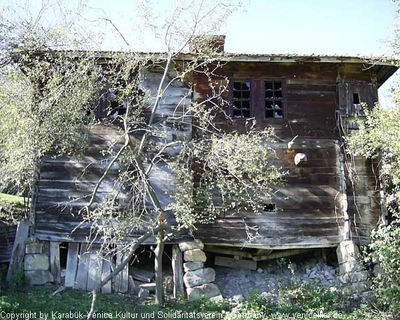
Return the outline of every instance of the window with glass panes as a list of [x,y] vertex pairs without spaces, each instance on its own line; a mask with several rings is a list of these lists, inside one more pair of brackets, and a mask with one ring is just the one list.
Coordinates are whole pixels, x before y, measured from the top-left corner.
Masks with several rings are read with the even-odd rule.
[[283,98],[282,81],[264,81],[264,98],[265,114],[265,118],[269,118],[282,119],[284,116],[284,105]]
[[251,81],[233,81],[233,118],[249,118],[251,115]]

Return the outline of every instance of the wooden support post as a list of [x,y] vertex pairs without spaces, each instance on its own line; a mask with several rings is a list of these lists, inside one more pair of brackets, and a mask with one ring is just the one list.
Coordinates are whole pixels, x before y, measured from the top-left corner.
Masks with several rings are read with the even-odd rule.
[[173,290],[173,294],[174,298],[178,298],[180,296],[185,297],[185,289],[183,279],[183,255],[181,251],[180,250],[178,245],[173,245],[172,248],[172,259],[173,279],[174,285]]
[[8,270],[6,280],[8,282],[12,281],[15,274],[22,266],[23,261],[25,253],[25,241],[29,235],[29,223],[27,220],[19,222],[15,238]]
[[50,271],[52,274],[54,278],[55,283],[60,284],[61,282],[61,277],[60,256],[60,243],[58,242],[50,242]]
[[75,281],[77,270],[78,262],[79,244],[77,243],[69,243],[68,248],[67,262],[65,278],[65,287],[74,288],[75,286]]
[[164,241],[162,232],[159,233],[157,237],[157,244],[155,250],[154,249],[155,257],[154,267],[155,273],[156,292],[155,299],[156,303],[162,305],[164,301],[163,282],[162,261],[164,250]]

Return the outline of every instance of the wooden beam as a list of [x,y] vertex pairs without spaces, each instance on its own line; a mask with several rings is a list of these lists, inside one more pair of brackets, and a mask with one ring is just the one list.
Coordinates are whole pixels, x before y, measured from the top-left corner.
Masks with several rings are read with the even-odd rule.
[[331,239],[318,237],[313,237],[313,242],[299,242],[295,243],[287,242],[283,242],[279,244],[268,244],[246,243],[244,246],[245,239],[241,242],[229,242],[229,239],[221,239],[221,242],[206,242],[207,239],[201,239],[206,245],[211,246],[220,246],[222,242],[224,247],[241,247],[259,249],[283,250],[298,249],[317,249],[334,247],[335,249],[339,244],[339,236],[332,236]]
[[254,270],[258,269],[257,268],[257,262],[252,260],[243,260],[245,259],[240,260],[236,260],[232,258],[224,257],[220,256],[216,256],[214,264],[218,266],[222,266],[227,267],[239,269]]
[[274,252],[270,254],[262,256],[257,256],[253,257],[254,262],[255,261],[259,261],[276,259],[281,258],[288,257],[300,254],[311,252],[314,249],[295,249],[291,250],[286,250]]
[[55,283],[60,284],[61,282],[61,277],[60,256],[60,243],[58,242],[50,242],[50,271],[52,274],[54,278]]
[[153,271],[142,270],[138,268],[134,267],[130,267],[132,268],[130,269],[133,279],[135,279],[142,282],[146,282],[148,283],[152,281],[154,279],[155,275]]
[[271,249],[258,249],[254,255],[255,256],[265,256],[270,254],[274,251]]
[[67,262],[65,278],[65,287],[74,288],[75,286],[75,279],[77,271],[78,260],[79,244],[77,243],[69,243],[68,246]]
[[246,251],[231,247],[226,247],[210,245],[206,245],[203,250],[203,251],[216,253],[234,256],[238,256],[240,257],[247,258],[251,259],[253,256],[251,253],[247,252]]
[[185,289],[183,279],[183,256],[181,251],[180,250],[178,245],[174,244],[172,247],[172,259],[173,279],[174,285],[173,290],[173,294],[174,298],[178,298],[179,296],[184,297],[185,297]]

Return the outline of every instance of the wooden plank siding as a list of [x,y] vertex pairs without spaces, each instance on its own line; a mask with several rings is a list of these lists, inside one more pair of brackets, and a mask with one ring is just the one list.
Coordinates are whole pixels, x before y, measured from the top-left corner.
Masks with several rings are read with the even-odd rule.
[[[337,119],[339,113],[343,115],[352,96],[351,90],[356,90],[366,96],[363,100],[371,104],[377,100],[376,89],[380,84],[374,73],[377,69],[385,81],[395,67],[376,66],[367,70],[362,62],[341,63],[339,58],[335,63],[322,62],[319,57],[299,58],[276,62],[266,60],[262,62],[229,59],[220,69],[214,71],[213,86],[229,86],[227,79],[231,81],[235,79],[249,80],[258,85],[265,80],[272,79],[281,82],[284,106],[284,117],[280,119],[264,118],[265,102],[261,96],[252,98],[251,114],[256,120],[257,128],[274,127],[277,143],[269,145],[276,150],[277,158],[274,163],[287,173],[284,177],[284,184],[277,188],[273,199],[266,199],[266,203],[273,203],[275,207],[273,211],[253,212],[241,212],[237,214],[227,214],[209,225],[199,225],[195,235],[206,244],[274,249],[316,248],[337,246],[344,236],[345,219],[348,213],[351,227],[351,236],[363,243],[367,242],[371,230],[379,220],[380,210],[375,177],[368,163],[361,159],[355,159],[360,178],[355,186],[349,184],[349,172],[343,172],[341,162],[344,155],[339,142],[342,134]],[[114,141],[116,149],[123,143],[117,126],[102,124],[90,129],[91,144],[81,158],[61,157],[57,158],[43,157],[38,184],[39,190],[35,215],[35,235],[42,240],[64,242],[85,242],[90,234],[90,224],[81,224],[79,212],[88,201],[95,184],[111,159],[99,152]],[[154,138],[154,144],[189,138],[193,131],[185,113],[189,103],[202,102],[210,97],[209,79],[202,73],[194,73],[190,80],[194,83],[192,88],[180,81],[176,81],[163,98],[155,118],[161,131],[168,130],[162,141]],[[175,190],[174,175],[165,165],[159,164],[150,179],[163,207],[167,206],[171,200],[167,192]],[[154,104],[161,75],[160,71],[150,70],[143,74],[142,84],[145,91],[150,93]],[[228,119],[217,115],[216,126],[225,131],[246,132],[247,119]],[[100,187],[96,204],[114,192],[118,170],[116,166]],[[305,153],[308,161],[300,166],[294,165],[294,156],[298,153]],[[225,91],[223,98],[229,101],[230,93]],[[170,115],[184,120],[170,121]],[[138,230],[131,237],[138,237],[142,232]],[[290,148],[287,143],[293,139],[294,143]],[[153,238],[145,243],[155,243]],[[166,218],[173,221],[172,214]],[[167,150],[173,155],[175,150]]]
[[[105,121],[89,128],[89,144],[83,155],[77,158],[65,156],[55,158],[50,155],[42,159],[38,184],[39,192],[35,212],[35,234],[39,239],[62,242],[87,242],[91,232],[89,223],[82,223],[81,210],[88,204],[98,180],[103,174],[113,157],[109,153],[104,154],[104,150],[111,150],[115,154],[123,144],[124,140],[123,133],[117,124]],[[166,137],[161,140],[153,139],[153,143],[166,143],[181,139],[187,139],[191,134],[190,122],[182,123],[187,107],[190,102],[190,91],[186,84],[179,80],[174,82],[168,90],[161,101],[154,120],[159,127],[160,132],[164,132],[168,128]],[[151,182],[163,208],[167,207],[171,200],[167,192],[175,190],[173,172],[164,164],[160,162],[155,164],[150,177]],[[93,206],[94,208],[105,199],[115,194],[120,189],[117,184],[118,170],[118,164],[115,164],[99,188]],[[157,88],[163,74],[155,70],[142,73],[142,88],[151,95],[152,104],[148,106],[150,110],[157,94]],[[118,196],[121,205],[127,200],[127,195],[119,191]],[[135,230],[130,236],[135,238],[141,235],[141,230]],[[167,219],[174,224],[174,216],[168,213]],[[168,149],[164,152],[174,155],[175,149]],[[155,239],[151,238],[144,243],[154,243]],[[168,120],[172,115],[177,119],[175,122]]]
[[[351,229],[350,236],[360,243],[368,241],[370,232],[379,219],[380,211],[375,179],[365,161],[358,159],[357,168],[360,177],[356,187],[349,185],[348,172],[342,174],[340,162],[344,155],[339,143],[342,134],[337,119],[338,109],[343,115],[344,104],[352,103],[353,91],[357,91],[370,108],[377,100],[377,84],[371,69],[366,71],[362,64],[330,64],[316,63],[312,61],[274,63],[233,61],[227,63],[219,73],[231,81],[236,80],[251,81],[253,88],[260,81],[276,80],[282,82],[283,89],[284,117],[280,119],[264,118],[264,101],[262,97],[252,97],[251,116],[255,118],[257,127],[273,127],[278,143],[271,146],[276,150],[277,160],[273,163],[287,173],[284,177],[284,186],[276,190],[274,198],[268,201],[275,204],[274,212],[228,214],[209,225],[199,227],[195,234],[206,244],[217,245],[241,246],[276,249],[323,247],[335,246],[345,238],[345,219],[348,215]],[[246,131],[247,119],[237,119],[227,120],[221,117],[216,124],[223,130],[242,132]],[[199,73],[195,78],[195,97],[199,102],[210,94],[205,76]],[[298,167],[292,162],[296,153],[304,153],[307,157],[307,163]],[[287,143],[297,136],[292,147],[288,148]],[[226,94],[226,98],[229,103],[230,95]]]
[[[288,173],[283,177],[284,181],[283,186],[276,189],[273,199],[266,199],[266,203],[273,203],[275,207],[274,211],[252,212],[242,212],[225,216],[208,225],[199,226],[195,235],[208,245],[215,245],[224,243],[225,245],[277,249],[320,247],[326,247],[335,246],[341,241],[344,222],[342,210],[343,206],[337,163],[338,153],[337,142],[327,139],[308,139],[297,138],[293,145],[293,149],[289,149],[285,143],[277,143],[273,145],[278,157],[276,164],[282,166],[282,171]],[[307,154],[307,163],[300,167],[294,165],[294,155],[299,152]]]

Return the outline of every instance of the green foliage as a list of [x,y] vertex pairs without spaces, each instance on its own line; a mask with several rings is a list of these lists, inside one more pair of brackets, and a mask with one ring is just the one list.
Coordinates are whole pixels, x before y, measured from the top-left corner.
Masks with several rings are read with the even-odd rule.
[[243,211],[261,212],[262,205],[272,196],[274,186],[279,185],[281,175],[278,168],[272,163],[275,156],[274,150],[267,145],[273,142],[271,129],[262,131],[251,129],[246,134],[233,133],[213,133],[201,135],[200,139],[195,139],[187,143],[175,161],[170,164],[177,174],[177,178],[180,188],[178,192],[172,196],[175,201],[170,207],[176,213],[178,221],[186,227],[191,228],[195,222],[207,223],[211,221],[217,216],[227,212],[236,213]]
[[379,307],[396,315],[400,315],[400,303],[399,299],[400,293],[400,231],[398,217],[396,210],[396,205],[400,198],[399,188],[400,182],[400,105],[389,108],[383,108],[378,106],[372,111],[366,110],[366,117],[365,122],[360,121],[359,129],[352,136],[348,137],[349,151],[355,154],[359,154],[366,157],[379,159],[380,163],[380,177],[385,183],[386,191],[394,206],[389,208],[389,213],[396,220],[386,227],[381,227],[374,231],[372,235],[373,240],[370,246],[371,252],[371,261],[378,263],[383,272],[375,276],[374,283],[374,291],[377,304]]
[[0,193],[0,222],[7,224],[15,224],[19,221],[24,218],[26,208],[26,204],[24,202],[24,198],[10,195],[6,194]]
[[374,280],[374,290],[377,303],[383,310],[387,310],[396,315],[400,315],[400,271],[400,227],[398,218],[388,226],[377,229],[373,234],[373,241],[370,247],[372,250],[371,254],[373,261],[379,262],[379,267],[383,270],[376,277]]
[[359,121],[359,130],[355,131],[352,135],[347,138],[349,146],[349,152],[358,155],[362,155],[368,158],[378,158],[382,161],[381,170],[381,175],[386,181],[395,185],[400,183],[400,121],[400,106],[397,105],[390,108],[384,108],[378,105],[371,111],[365,109],[366,119]]
[[292,281],[286,286],[282,286],[279,291],[279,296],[277,297],[272,294],[250,292],[248,300],[229,311],[224,319],[229,320],[238,319],[242,320],[259,319],[286,319],[290,318],[313,319],[375,319],[378,313],[374,310],[372,306],[360,306],[349,308],[350,299],[342,293],[341,289],[326,288],[316,282],[306,282]]
[[87,141],[86,128],[87,119],[86,115],[93,101],[98,95],[97,79],[98,73],[94,64],[93,56],[80,53],[79,60],[72,59],[65,53],[26,53],[21,49],[13,53],[14,63],[0,70],[0,119],[0,168],[3,173],[0,179],[0,188],[12,188],[16,191],[22,192],[28,188],[32,180],[32,175],[40,158],[45,154],[50,152],[55,155],[79,153],[85,146]]

